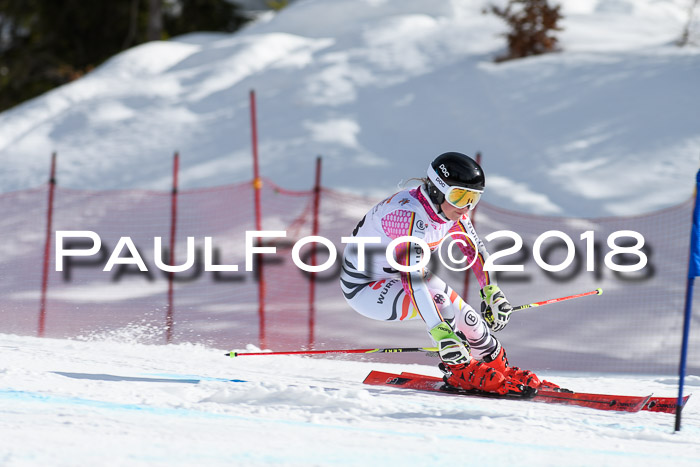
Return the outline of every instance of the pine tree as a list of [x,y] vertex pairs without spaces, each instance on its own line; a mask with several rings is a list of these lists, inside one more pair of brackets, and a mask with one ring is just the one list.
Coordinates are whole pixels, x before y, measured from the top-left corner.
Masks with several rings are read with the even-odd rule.
[[231,0],[17,0],[0,0],[0,111],[78,78],[121,51],[149,40],[162,39],[194,31],[234,31],[248,20]]
[[241,13],[240,8],[235,4],[225,0],[179,0],[175,2],[166,2],[164,13],[163,23],[168,35],[173,36],[198,31],[209,31],[232,32],[236,30],[249,20]]

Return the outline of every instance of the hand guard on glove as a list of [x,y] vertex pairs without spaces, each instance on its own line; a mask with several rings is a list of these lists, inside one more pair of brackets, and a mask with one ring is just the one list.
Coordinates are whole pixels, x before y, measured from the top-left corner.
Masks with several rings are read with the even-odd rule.
[[507,324],[510,318],[513,308],[503,293],[497,285],[486,285],[480,292],[482,300],[481,307],[481,313],[489,328],[495,332],[503,329]]
[[456,365],[470,362],[471,358],[469,351],[465,346],[461,339],[456,335],[450,325],[444,322],[442,322],[428,331],[437,344],[438,348],[438,353],[442,361],[450,365]]

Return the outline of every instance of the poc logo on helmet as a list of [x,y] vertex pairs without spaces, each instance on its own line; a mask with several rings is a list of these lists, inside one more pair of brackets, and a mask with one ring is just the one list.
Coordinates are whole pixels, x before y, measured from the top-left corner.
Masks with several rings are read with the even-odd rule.
[[445,177],[449,177],[450,176],[449,172],[445,166],[446,165],[442,164],[438,167],[440,168],[442,172]]

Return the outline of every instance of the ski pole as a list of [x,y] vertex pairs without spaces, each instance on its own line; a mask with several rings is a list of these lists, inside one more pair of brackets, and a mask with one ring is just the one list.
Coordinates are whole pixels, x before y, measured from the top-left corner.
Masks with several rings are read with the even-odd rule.
[[432,353],[437,352],[438,348],[408,347],[404,347],[402,348],[385,348],[363,349],[318,350],[277,352],[236,352],[232,351],[225,354],[227,356],[233,357],[244,356],[260,356],[283,355],[310,355],[333,354],[360,354],[383,353],[425,352],[428,353]]
[[602,288],[597,288],[596,290],[564,297],[551,299],[539,302],[523,305],[518,306],[513,308],[513,311],[516,311],[528,308],[536,307],[549,304],[582,297],[592,295],[601,295],[603,292]]
[[[262,356],[285,355],[312,355],[335,354],[357,354],[390,353],[424,352],[430,354],[436,353],[438,349],[434,347],[427,348],[423,347],[401,347],[397,348],[376,348],[354,349],[316,350],[289,351],[273,352],[238,352],[232,351],[224,354],[233,358],[241,356]],[[550,304],[591,295],[601,295],[603,291],[601,287],[598,289],[588,292],[522,305],[513,308],[514,311]]]

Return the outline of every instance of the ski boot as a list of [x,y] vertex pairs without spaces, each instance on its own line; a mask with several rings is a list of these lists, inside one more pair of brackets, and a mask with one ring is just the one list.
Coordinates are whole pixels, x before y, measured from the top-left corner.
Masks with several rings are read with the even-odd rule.
[[551,391],[556,391],[561,388],[557,385],[548,381],[540,380],[536,374],[529,370],[523,370],[518,367],[509,366],[505,350],[498,340],[497,347],[491,354],[484,357],[482,362],[486,365],[500,372],[513,381],[535,389]]
[[503,395],[518,395],[524,397],[532,397],[536,393],[535,389],[526,386],[510,379],[505,376],[500,372],[475,359],[471,359],[470,362],[457,365],[448,365],[444,363],[440,363],[439,368],[444,374],[443,379],[447,385],[455,388],[467,390],[475,390]]

